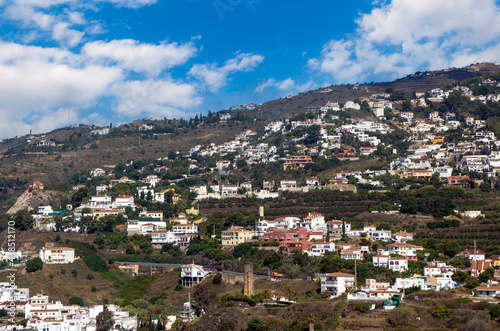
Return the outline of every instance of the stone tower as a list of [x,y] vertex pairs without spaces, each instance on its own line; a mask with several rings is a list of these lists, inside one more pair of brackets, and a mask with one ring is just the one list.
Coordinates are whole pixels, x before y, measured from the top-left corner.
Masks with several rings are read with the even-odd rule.
[[253,266],[252,261],[245,261],[244,270],[244,295],[250,297],[254,294],[253,281]]

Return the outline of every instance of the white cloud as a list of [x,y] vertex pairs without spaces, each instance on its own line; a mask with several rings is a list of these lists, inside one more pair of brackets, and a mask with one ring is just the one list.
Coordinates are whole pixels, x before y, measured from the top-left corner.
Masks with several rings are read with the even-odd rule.
[[[89,57],[86,53],[78,54],[64,49],[21,45],[13,43],[0,42],[0,119],[0,138],[29,133],[30,128],[35,132],[44,132],[67,124],[67,114],[69,110],[72,124],[78,120],[96,120],[95,115],[86,115],[85,112],[95,106],[104,98],[109,99],[112,104],[112,109],[123,118],[131,118],[147,115],[175,117],[185,116],[187,111],[200,105],[204,99],[199,94],[195,86],[181,81],[176,81],[171,78],[141,80],[132,80],[125,69],[118,64],[101,64],[89,62]],[[105,116],[113,115],[109,113],[98,118],[100,122],[106,121]],[[138,51],[132,47],[131,52]]]
[[52,34],[54,40],[58,41],[62,44],[71,47],[78,45],[81,41],[85,33],[78,31],[69,28],[69,23],[63,22],[59,22],[53,27]]
[[217,92],[219,89],[227,84],[228,76],[229,75],[236,72],[247,72],[253,70],[263,62],[264,58],[262,55],[250,53],[239,53],[233,58],[225,62],[223,66],[219,67],[215,63],[209,64],[196,64],[190,69],[189,74],[201,81],[204,86],[213,92]]
[[97,2],[108,2],[119,7],[125,7],[135,9],[145,6],[151,5],[156,3],[158,1],[156,0],[97,0]]
[[[2,124],[0,130],[2,138],[11,136],[20,132],[27,133],[26,128],[33,127],[42,130],[54,129],[63,122],[50,119],[59,117],[54,114],[63,109],[84,109],[95,104],[98,98],[107,93],[111,84],[122,79],[123,75],[120,69],[116,68],[85,64],[78,55],[61,49],[19,45],[12,43],[0,42],[0,114]],[[25,124],[24,119],[35,118],[35,123],[31,125]],[[64,116],[65,121],[68,116]]]
[[136,81],[120,82],[114,85],[110,92],[117,98],[117,103],[115,110],[119,113],[131,117],[146,113],[152,115],[164,117],[181,117],[185,115],[183,110],[197,106],[202,103],[202,98],[198,96],[194,86],[184,83],[178,83],[168,80],[155,80],[151,79],[144,81]]
[[277,89],[287,95],[291,94],[295,94],[309,90],[313,85],[311,81],[309,81],[303,84],[299,84],[294,80],[290,78],[281,81],[277,81],[275,78],[271,78],[266,81],[258,85],[255,91],[262,94],[266,89],[273,88]]
[[109,42],[99,41],[88,43],[83,47],[83,52],[90,58],[94,60],[99,60],[104,63],[111,64],[115,63],[122,68],[138,72],[145,72],[151,75],[157,75],[167,69],[184,64],[189,59],[195,55],[197,50],[193,43],[180,44],[175,43],[154,45],[141,43],[137,41],[129,39],[122,40],[114,40]]
[[346,39],[330,41],[324,45],[320,57],[309,60],[308,65],[312,69],[332,76],[337,83],[371,81],[375,76],[379,79],[393,79],[420,70],[431,70],[446,67],[467,65],[475,61],[497,61],[499,56],[495,52],[500,41],[500,7],[492,0],[467,0],[445,1],[423,0],[416,1],[408,0],[394,0],[390,3],[385,2],[367,14],[363,14],[357,21],[358,27],[354,35]]
[[[97,28],[94,22],[87,22],[84,17],[84,12],[87,10],[99,11],[98,4],[109,3],[117,7],[123,7],[135,9],[156,3],[158,0],[94,0],[88,1],[66,0],[12,0],[10,1],[0,1],[1,11],[0,17],[9,23],[13,22],[21,25],[21,34],[28,36],[22,39],[30,41],[35,37],[39,39],[44,38],[51,38],[66,47],[73,47],[79,45],[86,32],[93,33],[101,31],[100,23]],[[79,26],[84,32],[76,30],[75,26]],[[33,36],[33,30],[36,30],[36,36]]]

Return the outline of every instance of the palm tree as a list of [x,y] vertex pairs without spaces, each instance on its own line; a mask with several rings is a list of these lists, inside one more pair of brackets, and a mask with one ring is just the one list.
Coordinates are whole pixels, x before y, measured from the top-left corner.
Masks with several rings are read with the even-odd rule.
[[294,295],[294,291],[290,288],[289,287],[286,291],[287,296],[288,294],[289,301],[291,301],[291,296]]
[[267,301],[270,297],[270,292],[267,290],[265,290],[263,294],[266,301],[266,304],[269,302]]
[[309,331],[314,331],[314,325],[316,321],[316,319],[313,313],[309,313],[306,323],[307,322],[309,326]]

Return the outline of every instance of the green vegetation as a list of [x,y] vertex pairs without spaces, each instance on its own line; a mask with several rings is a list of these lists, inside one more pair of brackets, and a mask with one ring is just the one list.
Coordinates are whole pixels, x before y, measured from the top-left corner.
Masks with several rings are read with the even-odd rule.
[[82,298],[74,296],[69,299],[69,303],[72,305],[85,306],[84,301]]
[[407,326],[411,325],[415,318],[416,313],[413,307],[403,304],[398,307],[394,309],[390,312],[389,319],[389,324],[394,327]]
[[450,314],[450,312],[448,308],[446,306],[442,305],[437,305],[437,306],[431,309],[430,312],[432,316],[433,317],[437,319],[442,319],[449,318]]
[[84,261],[87,266],[92,270],[98,272],[104,272],[109,270],[107,265],[105,261],[103,259],[96,255],[89,255],[84,257]]
[[35,272],[42,269],[43,267],[43,261],[38,257],[36,257],[31,259],[26,262],[26,270],[29,272]]

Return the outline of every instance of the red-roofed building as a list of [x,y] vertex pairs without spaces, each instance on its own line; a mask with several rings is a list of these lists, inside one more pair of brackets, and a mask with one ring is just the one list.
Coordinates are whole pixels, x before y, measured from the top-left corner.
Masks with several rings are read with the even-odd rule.
[[492,263],[490,261],[480,260],[482,261],[477,261],[473,260],[471,266],[471,271],[470,273],[472,277],[478,277],[481,272],[490,267]]
[[473,289],[477,292],[478,297],[479,296],[488,297],[500,297],[500,286],[492,286],[486,285],[488,286],[479,286]]

